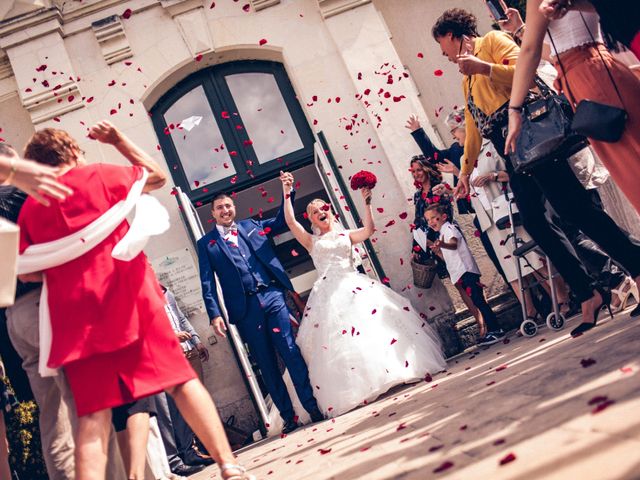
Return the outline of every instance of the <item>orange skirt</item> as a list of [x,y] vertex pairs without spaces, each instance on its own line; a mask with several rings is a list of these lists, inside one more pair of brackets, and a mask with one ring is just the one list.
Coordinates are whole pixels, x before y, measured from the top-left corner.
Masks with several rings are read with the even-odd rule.
[[[605,104],[624,108],[629,115],[623,135],[618,142],[610,143],[590,140],[599,158],[609,171],[614,181],[623,192],[635,209],[640,213],[640,189],[637,185],[640,181],[640,104],[637,100],[640,93],[640,79],[633,74],[631,70],[612,56],[604,46],[589,45],[575,48],[561,54],[561,60],[566,72],[566,79],[556,61],[556,66],[563,93],[577,104],[583,99],[587,99]],[[599,54],[598,50],[604,59],[615,81],[623,101],[623,106],[620,101]]]
[[102,410],[119,406],[162,391],[167,388],[185,383],[198,377],[185,357],[163,308],[149,324],[144,336],[128,346],[115,351],[77,360],[64,365],[64,371],[74,397],[78,417]]

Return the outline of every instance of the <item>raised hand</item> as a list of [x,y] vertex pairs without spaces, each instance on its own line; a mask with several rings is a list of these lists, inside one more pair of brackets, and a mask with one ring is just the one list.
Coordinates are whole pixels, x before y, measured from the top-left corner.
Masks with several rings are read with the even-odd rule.
[[454,176],[458,176],[460,171],[459,172],[459,168],[448,159],[444,159],[444,161],[440,163],[437,163],[436,166],[440,172],[444,173],[453,174]]
[[412,132],[417,130],[421,128],[421,126],[417,116],[413,115],[411,115],[407,121],[405,128],[409,129]]
[[89,133],[89,137],[103,143],[112,145],[116,145],[122,138],[119,130],[112,124],[109,121],[103,120],[90,128]]
[[368,188],[365,187],[361,188],[361,193],[362,195],[366,205],[370,205],[371,204],[372,196],[372,191]]
[[539,9],[540,13],[548,19],[551,20],[556,20],[561,18],[565,16],[568,11],[570,2],[567,0],[542,0],[540,4]]
[[279,177],[282,183],[283,187],[283,191],[285,194],[289,194],[293,188],[293,186],[294,178],[292,174],[288,172],[281,171],[280,173],[280,177]]
[[521,16],[519,11],[514,8],[508,8],[505,12],[508,20],[498,20],[498,24],[500,25],[501,29],[509,33],[513,33],[517,31],[524,23]]

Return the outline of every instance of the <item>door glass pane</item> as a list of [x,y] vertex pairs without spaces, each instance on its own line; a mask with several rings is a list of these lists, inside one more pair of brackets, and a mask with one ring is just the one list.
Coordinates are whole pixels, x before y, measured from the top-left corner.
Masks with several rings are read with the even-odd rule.
[[259,163],[265,163],[301,149],[304,146],[287,108],[283,97],[273,75],[266,73],[239,73],[225,76],[225,78],[241,117],[248,136],[251,141]]
[[227,150],[202,86],[198,86],[187,93],[172,105],[163,116],[166,123],[191,189],[198,188],[230,176],[236,173]]

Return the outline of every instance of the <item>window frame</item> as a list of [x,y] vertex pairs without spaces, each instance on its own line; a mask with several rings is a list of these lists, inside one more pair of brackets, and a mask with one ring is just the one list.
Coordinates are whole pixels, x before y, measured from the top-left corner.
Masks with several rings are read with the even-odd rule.
[[[151,118],[159,143],[175,185],[181,187],[192,202],[205,202],[218,192],[240,191],[274,177],[280,170],[297,168],[314,162],[313,144],[314,137],[304,112],[283,65],[277,62],[254,60],[244,60],[224,63],[209,67],[194,73],[182,80],[163,95],[150,110]],[[257,159],[253,145],[244,146],[244,141],[251,139],[245,128],[238,130],[234,126],[244,124],[238,111],[235,102],[225,80],[225,76],[242,73],[265,73],[273,75],[303,146],[302,148],[281,157],[281,162],[274,159],[261,164]],[[165,135],[165,130],[168,126],[164,118],[165,113],[186,94],[201,85],[223,139],[229,163],[234,166],[236,173],[207,185],[196,186],[189,183],[176,148],[170,135]],[[222,119],[222,111],[230,112],[230,120]],[[237,151],[238,155],[234,157],[227,153],[231,150]],[[253,160],[253,166],[247,167],[246,161]],[[236,179],[234,183],[230,181],[235,175]]]

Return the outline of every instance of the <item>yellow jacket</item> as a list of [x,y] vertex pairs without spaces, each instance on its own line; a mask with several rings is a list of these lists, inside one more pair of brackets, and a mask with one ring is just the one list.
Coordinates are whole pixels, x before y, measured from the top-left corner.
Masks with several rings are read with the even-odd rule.
[[[471,87],[473,99],[476,106],[488,115],[492,114],[508,101],[510,97],[516,62],[520,50],[510,35],[504,32],[494,31],[475,39],[474,55],[478,58],[491,64],[491,72],[489,76],[479,74],[471,76]],[[470,174],[476,166],[482,143],[482,137],[467,106],[465,110],[466,136],[463,157],[461,163],[461,174]],[[465,102],[467,101],[469,90],[469,76],[464,76],[463,87]]]

